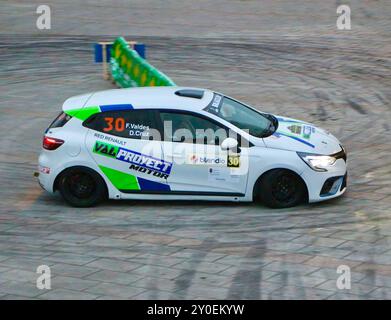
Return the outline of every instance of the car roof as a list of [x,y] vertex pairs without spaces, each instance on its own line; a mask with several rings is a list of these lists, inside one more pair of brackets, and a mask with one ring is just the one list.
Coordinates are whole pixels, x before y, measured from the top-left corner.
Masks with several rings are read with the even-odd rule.
[[213,91],[205,89],[185,87],[143,87],[120,89],[115,89],[100,91],[72,97],[66,100],[63,105],[63,111],[96,106],[118,105],[131,104],[134,109],[164,108],[171,109],[186,110],[190,111],[195,110],[200,110],[207,106],[211,101],[213,97]]

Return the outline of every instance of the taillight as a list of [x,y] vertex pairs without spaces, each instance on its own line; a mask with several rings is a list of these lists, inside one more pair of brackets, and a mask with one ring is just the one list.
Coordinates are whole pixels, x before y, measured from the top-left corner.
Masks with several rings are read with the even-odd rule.
[[60,139],[44,136],[43,139],[43,148],[49,150],[54,150],[56,149],[64,143],[64,141]]

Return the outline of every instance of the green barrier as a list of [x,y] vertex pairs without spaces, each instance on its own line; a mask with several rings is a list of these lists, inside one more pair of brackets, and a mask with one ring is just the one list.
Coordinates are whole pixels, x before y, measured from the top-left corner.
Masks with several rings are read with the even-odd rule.
[[177,86],[170,78],[150,64],[128,45],[124,38],[120,37],[115,40],[111,49],[110,68],[112,77],[117,85],[124,88],[131,87],[158,86]]

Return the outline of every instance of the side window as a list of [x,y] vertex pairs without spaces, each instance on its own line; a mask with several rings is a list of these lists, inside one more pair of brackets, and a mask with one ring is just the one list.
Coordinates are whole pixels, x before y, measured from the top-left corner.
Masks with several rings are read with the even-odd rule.
[[204,144],[219,145],[227,136],[227,129],[213,121],[209,120],[205,117],[187,113],[175,112],[167,112],[161,111],[160,114],[164,130],[164,141],[181,142]]
[[136,139],[151,139],[159,132],[158,123],[158,111],[154,110],[142,109],[144,110],[134,110],[112,111],[98,113],[92,116],[82,124],[86,127],[98,131],[109,134],[125,138]]

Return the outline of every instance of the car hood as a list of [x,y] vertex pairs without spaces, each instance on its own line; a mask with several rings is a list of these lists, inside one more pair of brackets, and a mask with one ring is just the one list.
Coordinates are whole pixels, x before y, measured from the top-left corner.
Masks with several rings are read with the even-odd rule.
[[340,141],[330,133],[309,123],[295,119],[274,115],[277,119],[279,124],[276,132],[272,135],[263,139],[266,146],[272,148],[295,151],[323,154],[331,154],[341,151]]

